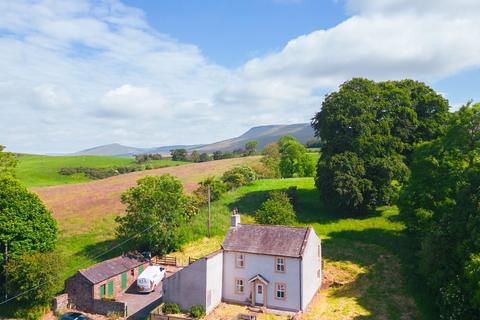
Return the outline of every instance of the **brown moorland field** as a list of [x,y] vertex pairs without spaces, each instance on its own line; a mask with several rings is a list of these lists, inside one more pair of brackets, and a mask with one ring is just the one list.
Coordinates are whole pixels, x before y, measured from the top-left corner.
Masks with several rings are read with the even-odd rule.
[[98,218],[102,217],[106,214],[120,214],[125,210],[120,201],[120,195],[127,189],[135,185],[137,180],[143,177],[167,174],[172,174],[182,181],[186,192],[192,192],[196,187],[198,182],[211,175],[220,175],[234,166],[248,164],[258,161],[260,157],[248,157],[189,164],[187,165],[135,172],[86,183],[35,188],[30,189],[37,193],[51,211],[58,222],[61,230],[68,233],[74,227],[76,233],[81,232],[83,228],[89,226],[81,226],[78,222],[85,219],[91,224]]
[[166,174],[171,174],[177,177],[183,184],[186,192],[192,192],[196,187],[198,182],[209,176],[219,176],[229,169],[239,165],[248,165],[259,161],[260,157],[252,157],[221,160],[135,172],[86,183],[54,186],[30,189],[38,194],[52,212],[58,222],[60,231],[58,249],[65,255],[66,269],[62,275],[63,280],[75,273],[79,269],[84,268],[98,262],[120,254],[128,249],[128,245],[117,247],[118,242],[115,236],[115,229],[116,225],[115,218],[123,213],[125,209],[120,200],[120,195],[128,188],[136,185],[136,181],[142,177]]

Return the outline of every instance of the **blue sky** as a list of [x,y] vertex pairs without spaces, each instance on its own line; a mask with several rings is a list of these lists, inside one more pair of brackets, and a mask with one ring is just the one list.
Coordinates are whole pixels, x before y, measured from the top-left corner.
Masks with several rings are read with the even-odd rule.
[[341,22],[346,16],[344,3],[339,1],[297,0],[250,0],[216,1],[166,0],[157,1],[145,0],[129,0],[124,3],[140,8],[145,11],[148,22],[159,31],[168,34],[182,42],[196,44],[209,59],[227,67],[238,67],[255,57],[278,51],[290,40],[316,30],[329,28]]
[[116,142],[131,146],[150,147],[173,144],[207,143],[236,136],[256,125],[308,122],[321,108],[323,96],[353,77],[364,77],[379,81],[411,78],[425,82],[448,98],[453,110],[471,99],[480,102],[480,23],[480,2],[476,0],[382,0],[230,0],[158,0],[78,0],[74,1],[46,0],[0,1],[0,113],[3,121],[0,127],[0,143],[13,151],[39,153],[71,152],[98,145]]

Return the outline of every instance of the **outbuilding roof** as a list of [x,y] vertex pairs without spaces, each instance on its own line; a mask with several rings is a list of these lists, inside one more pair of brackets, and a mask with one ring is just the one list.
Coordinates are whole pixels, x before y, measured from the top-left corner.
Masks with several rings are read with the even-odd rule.
[[301,257],[303,253],[310,229],[307,227],[295,227],[272,225],[244,224],[239,224],[235,227],[231,227],[222,243],[222,249],[229,251],[244,252],[249,253],[296,257]]
[[87,280],[94,284],[101,282],[110,278],[114,276],[130,270],[139,266],[147,261],[143,256],[135,254],[127,254],[118,257],[101,262],[92,266],[88,268],[79,270],[79,273],[83,275]]

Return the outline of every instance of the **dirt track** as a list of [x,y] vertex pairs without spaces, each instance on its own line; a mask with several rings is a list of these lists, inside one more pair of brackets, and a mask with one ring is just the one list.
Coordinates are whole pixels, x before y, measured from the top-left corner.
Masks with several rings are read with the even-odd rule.
[[214,161],[136,172],[112,177],[87,183],[55,186],[38,188],[32,188],[31,190],[38,194],[52,212],[54,216],[59,222],[61,228],[65,227],[64,223],[71,224],[77,218],[84,220],[86,218],[92,222],[97,217],[112,213],[119,214],[124,211],[124,207],[120,201],[120,197],[121,193],[130,187],[134,186],[139,178],[146,176],[162,175],[168,173],[174,175],[181,180],[187,192],[194,190],[198,182],[207,177],[213,175],[220,175],[227,170],[237,165],[246,164],[258,161],[259,157],[249,157]]

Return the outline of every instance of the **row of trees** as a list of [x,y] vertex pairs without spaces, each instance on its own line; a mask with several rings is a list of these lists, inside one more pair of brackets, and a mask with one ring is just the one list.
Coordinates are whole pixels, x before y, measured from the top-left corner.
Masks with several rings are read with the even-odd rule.
[[417,267],[431,288],[439,303],[442,319],[480,319],[480,109],[480,104],[468,104],[453,115],[446,135],[434,141],[421,144],[417,147],[411,158],[411,177],[404,187],[399,203],[401,216],[406,223],[408,231],[416,246]]
[[38,318],[49,305],[54,294],[60,290],[62,285],[59,275],[62,271],[63,261],[55,250],[57,241],[57,232],[58,228],[55,220],[37,195],[28,191],[14,176],[16,161],[15,156],[10,153],[3,152],[4,147],[0,146],[0,247],[5,263],[1,265],[0,270],[2,287],[0,288],[1,296],[13,297],[18,296],[14,300],[7,302],[12,306],[17,304],[17,313],[9,315],[24,318]]
[[412,262],[425,281],[439,305],[441,319],[480,319],[480,104],[468,104],[455,113],[449,113],[447,100],[426,85],[412,80],[375,82],[364,79],[352,79],[341,86],[339,90],[326,97],[321,110],[312,121],[317,136],[322,137],[322,152],[317,168],[316,184],[324,199],[332,206],[343,211],[356,212],[365,212],[380,205],[398,203],[401,216],[414,249]]
[[449,116],[448,101],[425,84],[411,80],[375,82],[366,79],[356,78],[341,85],[339,90],[326,96],[321,111],[316,114],[312,122],[316,135],[322,139],[321,157],[317,167],[316,185],[324,197],[338,210],[353,212],[360,212],[373,209],[380,205],[391,204],[398,198],[399,187],[408,180],[409,172],[408,166],[414,146],[420,143],[433,140],[444,134],[447,127]]
[[194,150],[189,154],[187,150],[183,148],[171,150],[171,159],[175,161],[207,162],[206,161],[227,159],[241,157],[251,156],[257,154],[257,150],[256,150],[258,143],[256,140],[250,140],[245,145],[245,149],[236,149],[231,152],[227,152],[217,151],[213,152],[212,156],[205,152],[201,153],[196,150]]

